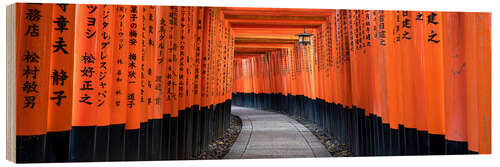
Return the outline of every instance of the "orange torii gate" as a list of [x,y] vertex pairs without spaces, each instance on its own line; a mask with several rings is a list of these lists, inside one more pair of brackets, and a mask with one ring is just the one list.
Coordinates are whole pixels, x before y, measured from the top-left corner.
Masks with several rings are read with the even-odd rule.
[[[311,9],[168,6],[68,4],[33,4],[17,3],[16,8],[16,89],[16,149],[17,162],[45,162],[191,159],[224,134],[224,130],[229,127],[231,104],[282,111],[313,121],[351,148],[355,155],[439,155],[448,154],[491,153],[491,13]],[[296,35],[305,31],[314,35],[309,44],[299,44]]]

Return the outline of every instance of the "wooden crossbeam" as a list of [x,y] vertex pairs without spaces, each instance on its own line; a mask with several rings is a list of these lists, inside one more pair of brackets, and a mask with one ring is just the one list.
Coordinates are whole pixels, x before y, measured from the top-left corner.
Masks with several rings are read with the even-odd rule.
[[332,9],[318,9],[290,8],[262,8],[240,7],[222,7],[222,11],[223,11],[225,15],[251,15],[272,16],[321,16],[325,17],[330,15],[332,14],[334,10]]
[[252,43],[248,42],[250,43],[239,43],[235,44],[235,48],[294,48],[292,47],[296,44],[277,43]]
[[271,23],[262,23],[256,22],[254,23],[231,23],[231,27],[234,28],[303,28],[316,28],[322,25],[323,24],[295,24],[291,23],[287,24]]
[[297,42],[299,40],[297,39],[288,39],[270,38],[236,38],[235,41],[236,44],[241,43],[287,43],[292,44]]

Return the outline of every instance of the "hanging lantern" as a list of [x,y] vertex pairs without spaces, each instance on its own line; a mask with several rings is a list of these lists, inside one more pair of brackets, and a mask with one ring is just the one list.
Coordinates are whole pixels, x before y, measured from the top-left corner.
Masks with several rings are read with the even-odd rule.
[[304,29],[304,33],[297,34],[296,36],[300,37],[299,38],[299,39],[298,43],[302,45],[309,45],[311,42],[311,38],[313,34],[307,33],[306,32],[305,27]]

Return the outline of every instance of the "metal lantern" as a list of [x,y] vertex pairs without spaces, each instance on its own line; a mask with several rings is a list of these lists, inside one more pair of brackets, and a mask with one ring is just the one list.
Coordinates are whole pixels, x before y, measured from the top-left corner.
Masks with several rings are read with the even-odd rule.
[[304,29],[304,33],[297,34],[297,35],[299,38],[299,39],[298,43],[302,45],[309,45],[311,42],[311,38],[313,34],[307,33],[306,32],[305,27]]

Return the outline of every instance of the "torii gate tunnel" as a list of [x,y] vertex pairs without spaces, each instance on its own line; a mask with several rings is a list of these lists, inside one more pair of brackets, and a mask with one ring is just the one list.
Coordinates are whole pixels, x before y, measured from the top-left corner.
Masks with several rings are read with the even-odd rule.
[[[491,154],[491,14],[468,12],[309,9],[226,7],[166,6],[17,3],[15,7],[15,27],[12,35],[17,41],[7,43],[15,48],[15,56],[10,60],[17,72],[7,91],[16,95],[8,101],[14,101],[17,162],[107,161],[134,160],[186,159],[208,148],[208,144],[221,137],[230,124],[231,105],[235,105],[286,112],[312,121],[351,147],[354,155],[361,156],[382,155]],[[313,34],[309,44],[299,44],[297,34],[305,32]]]

